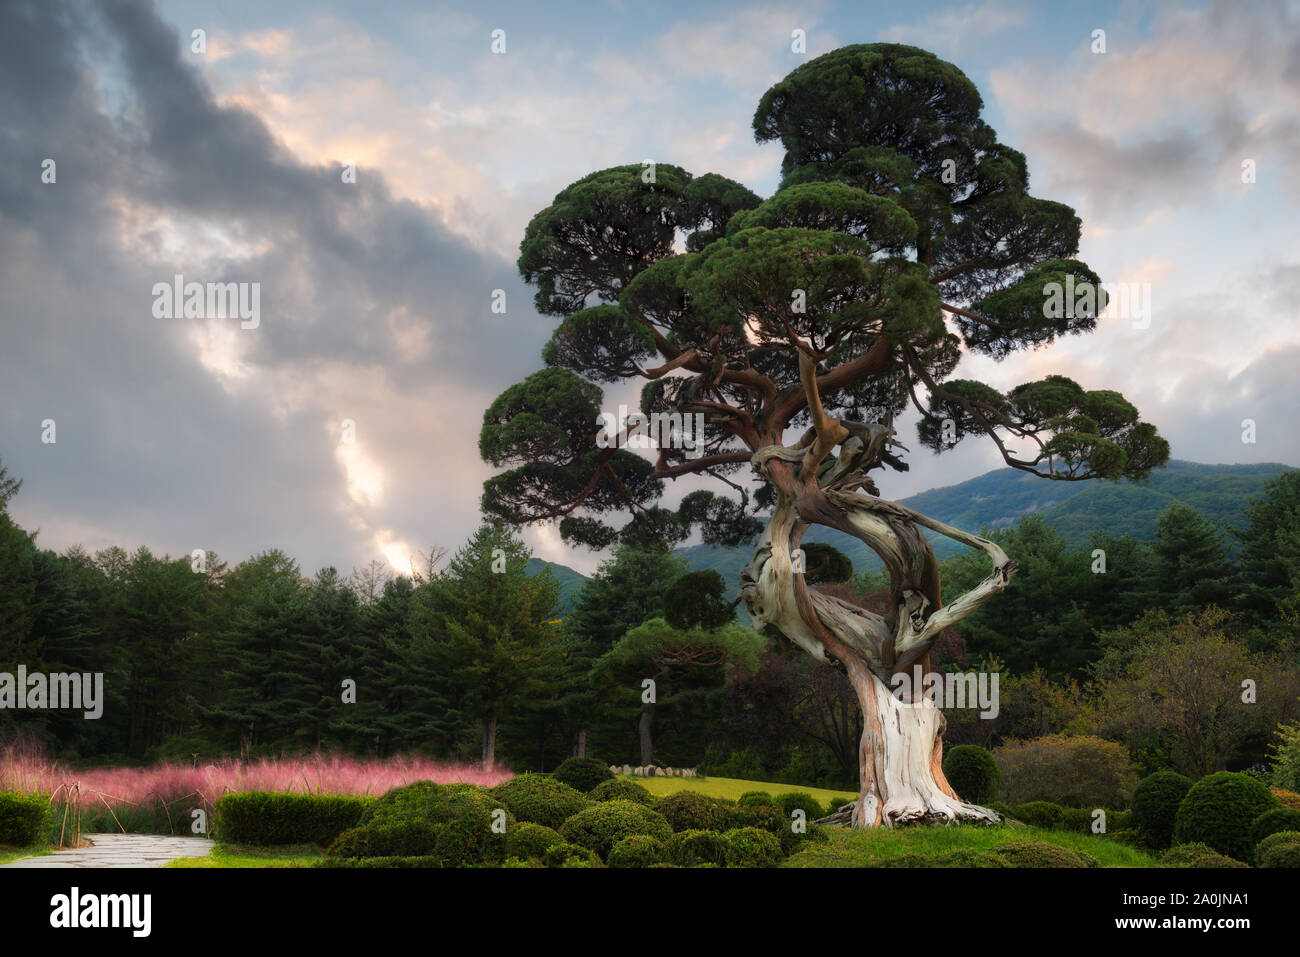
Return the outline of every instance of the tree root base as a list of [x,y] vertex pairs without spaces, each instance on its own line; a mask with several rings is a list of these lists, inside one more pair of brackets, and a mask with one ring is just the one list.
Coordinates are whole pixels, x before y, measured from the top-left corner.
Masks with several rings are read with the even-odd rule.
[[[975,805],[965,805],[970,811],[964,811],[954,817],[942,812],[935,812],[904,815],[897,819],[887,821],[885,826],[892,827],[926,824],[974,823],[992,827],[1002,823],[1002,817],[992,810]],[[820,825],[852,827],[853,814],[858,802],[854,801],[842,806],[828,816],[818,819],[813,822]]]

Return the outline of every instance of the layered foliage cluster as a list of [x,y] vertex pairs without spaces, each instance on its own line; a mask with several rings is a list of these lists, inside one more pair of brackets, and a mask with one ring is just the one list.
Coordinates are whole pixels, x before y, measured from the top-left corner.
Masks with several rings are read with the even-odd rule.
[[[568,186],[527,225],[518,263],[540,313],[562,319],[542,354],[547,367],[504,392],[485,413],[479,448],[485,460],[505,470],[486,483],[483,509],[511,524],[557,519],[565,541],[603,549],[616,540],[678,543],[698,527],[707,542],[742,543],[756,532],[746,486],[730,477],[764,446],[783,443],[786,430],[810,422],[798,354],[815,358],[818,391],[828,413],[849,424],[890,423],[911,401],[921,412],[920,439],[941,452],[970,435],[989,435],[1012,466],[1057,479],[1141,477],[1168,459],[1168,445],[1122,396],[1054,375],[1002,392],[980,382],[951,378],[964,349],[999,358],[1095,328],[1097,311],[1048,308],[1052,284],[1096,285],[1100,279],[1077,258],[1081,221],[1068,206],[1030,196],[1025,156],[1003,143],[980,117],[982,98],[962,71],[922,50],[898,44],[865,44],[839,49],[800,66],[764,95],[754,117],[755,137],[785,146],[780,189],[765,201],[734,181],[665,164],[617,167],[593,173]],[[627,430],[610,437],[597,428],[604,398],[600,384],[642,380],[641,412],[669,417],[675,437],[683,440],[681,416],[704,415],[702,448],[661,439],[654,463],[630,450]],[[740,497],[692,492],[675,512],[659,505],[664,479],[694,472],[725,480]],[[905,467],[887,451],[883,463]],[[771,502],[763,489],[753,504]]]

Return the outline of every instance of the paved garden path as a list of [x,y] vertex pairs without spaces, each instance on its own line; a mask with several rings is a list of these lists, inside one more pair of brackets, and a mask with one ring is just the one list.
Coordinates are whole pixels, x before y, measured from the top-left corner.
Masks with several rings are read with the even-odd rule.
[[130,834],[97,833],[83,835],[94,846],[56,851],[48,855],[20,859],[1,866],[11,868],[105,868],[128,867],[160,867],[167,862],[176,858],[207,856],[215,843],[207,838]]

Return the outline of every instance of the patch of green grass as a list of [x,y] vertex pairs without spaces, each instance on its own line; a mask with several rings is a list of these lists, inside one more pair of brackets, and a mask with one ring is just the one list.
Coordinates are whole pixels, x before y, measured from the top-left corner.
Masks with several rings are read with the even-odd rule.
[[784,784],[717,777],[679,778],[675,777],[648,777],[622,776],[643,786],[654,795],[663,796],[680,791],[692,791],[710,796],[736,800],[744,793],[752,791],[767,792],[774,797],[781,794],[799,792],[808,794],[824,805],[830,800],[837,797],[846,800],[857,800],[856,793]]
[[831,841],[823,844],[811,844],[785,861],[785,866],[810,868],[867,867],[888,859],[916,853],[928,857],[962,849],[982,851],[1007,842],[1026,839],[1039,840],[1092,855],[1104,867],[1146,868],[1159,866],[1152,855],[1101,836],[1019,826],[939,825],[920,825],[898,828],[864,829],[826,828]]
[[324,855],[321,849],[313,845],[289,845],[266,847],[217,843],[209,856],[180,858],[169,862],[163,866],[173,868],[289,868],[307,866]]
[[7,845],[0,845],[0,865],[16,860],[29,857],[49,855],[51,848],[44,846],[34,846],[23,848],[14,847]]

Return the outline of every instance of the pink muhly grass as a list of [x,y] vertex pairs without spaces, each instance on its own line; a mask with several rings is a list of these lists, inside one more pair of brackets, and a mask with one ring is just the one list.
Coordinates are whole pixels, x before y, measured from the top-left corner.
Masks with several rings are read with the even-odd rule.
[[70,797],[85,810],[122,805],[162,808],[184,801],[211,811],[213,803],[225,793],[263,791],[373,796],[415,781],[476,784],[490,787],[510,779],[513,773],[501,767],[485,770],[477,765],[440,763],[420,756],[396,756],[388,759],[360,758],[338,754],[321,754],[242,761],[230,758],[193,765],[165,762],[148,767],[115,767],[78,770],[47,759],[31,746],[9,745],[0,750],[0,790],[50,794],[54,803],[65,803]]

